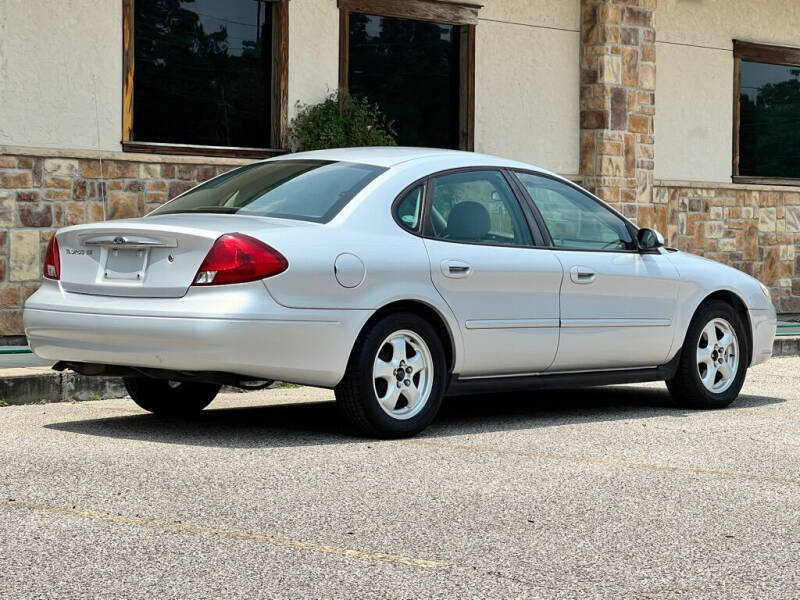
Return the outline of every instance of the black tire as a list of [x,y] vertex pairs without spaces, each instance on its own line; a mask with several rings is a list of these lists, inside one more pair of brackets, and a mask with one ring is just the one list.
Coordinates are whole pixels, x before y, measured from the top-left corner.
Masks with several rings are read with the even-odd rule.
[[221,386],[213,384],[192,382],[172,382],[165,380],[146,378],[127,377],[122,379],[130,396],[137,405],[143,409],[152,413],[165,416],[188,416],[199,412],[209,405],[217,395]]
[[[403,312],[388,315],[373,323],[361,333],[352,352],[344,378],[335,389],[337,404],[345,420],[360,433],[371,437],[392,438],[410,437],[425,429],[434,419],[439,410],[447,383],[447,366],[443,344],[435,330],[426,320],[414,313]],[[401,331],[410,331],[421,339],[427,347],[432,364],[432,378],[429,396],[418,412],[409,418],[402,419],[393,417],[380,406],[373,373],[373,366],[380,350],[386,347],[382,344],[391,334]],[[401,406],[406,399],[402,398],[397,405]]]
[[[718,300],[711,300],[700,306],[689,325],[674,379],[667,380],[667,386],[673,398],[679,405],[693,409],[717,409],[729,406],[738,396],[744,382],[749,362],[748,358],[749,354],[748,339],[743,321],[738,311],[725,302]],[[738,340],[739,358],[735,375],[729,387],[720,393],[714,393],[703,385],[698,367],[698,346],[705,326],[717,318],[723,319],[730,324]]]

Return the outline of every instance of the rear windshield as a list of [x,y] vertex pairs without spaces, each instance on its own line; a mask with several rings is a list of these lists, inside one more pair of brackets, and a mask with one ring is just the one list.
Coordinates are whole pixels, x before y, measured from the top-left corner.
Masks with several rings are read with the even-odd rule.
[[281,160],[248,165],[231,171],[205,183],[156,209],[151,215],[183,213],[217,213],[264,216],[303,220],[324,223],[330,221],[352,198],[385,169],[373,166],[353,163],[312,160]]

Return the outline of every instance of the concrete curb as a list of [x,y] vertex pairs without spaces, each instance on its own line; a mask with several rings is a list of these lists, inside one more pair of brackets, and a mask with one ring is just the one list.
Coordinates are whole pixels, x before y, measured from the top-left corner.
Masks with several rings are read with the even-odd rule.
[[[110,377],[86,377],[73,372],[57,372],[45,367],[29,367],[31,368],[0,369],[0,405],[16,405],[59,402],[82,401],[118,398],[127,397],[127,392],[120,378]],[[800,336],[775,338],[773,349],[773,356],[800,356]],[[242,391],[232,389],[223,391]]]
[[60,373],[47,368],[22,368],[0,370],[0,400],[9,405],[95,400],[126,397],[127,393],[121,379],[110,377],[87,377],[71,372]]
[[774,340],[773,347],[773,356],[800,356],[800,336],[791,336],[789,337],[779,337]]

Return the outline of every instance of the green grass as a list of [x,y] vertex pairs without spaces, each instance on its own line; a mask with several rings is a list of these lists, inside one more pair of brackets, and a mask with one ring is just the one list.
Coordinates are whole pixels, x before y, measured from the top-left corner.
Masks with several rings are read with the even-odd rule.
[[0,399],[0,407],[5,407],[10,406],[8,402],[1,398]]

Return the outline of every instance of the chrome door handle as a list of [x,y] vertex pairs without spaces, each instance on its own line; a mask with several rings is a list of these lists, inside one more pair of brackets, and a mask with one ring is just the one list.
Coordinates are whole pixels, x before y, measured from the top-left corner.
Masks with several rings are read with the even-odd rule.
[[446,260],[441,263],[441,269],[444,276],[451,278],[463,278],[468,276],[472,273],[472,269],[469,264],[462,261],[452,260]]
[[575,266],[570,269],[570,277],[573,282],[579,284],[588,284],[594,282],[596,278],[596,274],[591,268],[579,266]]

